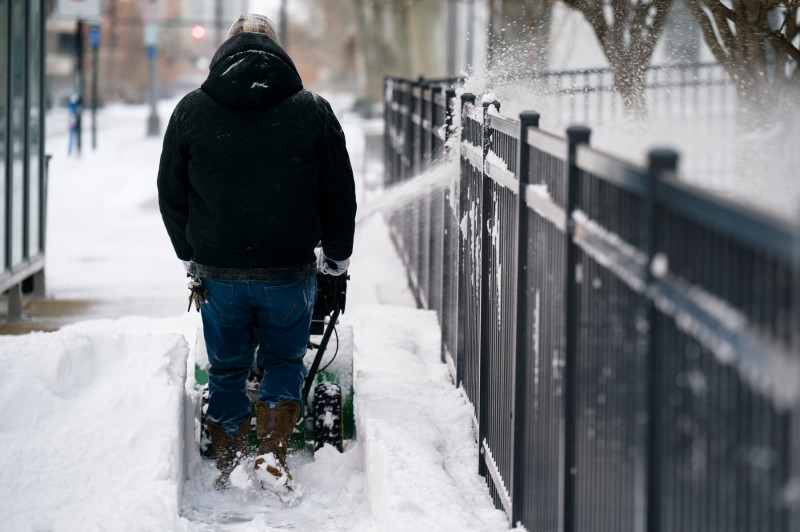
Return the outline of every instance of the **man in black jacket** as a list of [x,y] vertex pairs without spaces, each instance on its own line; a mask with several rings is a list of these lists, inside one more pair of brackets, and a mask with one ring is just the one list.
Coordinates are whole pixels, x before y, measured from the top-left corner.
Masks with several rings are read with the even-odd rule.
[[[202,283],[201,313],[209,360],[209,401],[206,419],[220,471],[217,488],[227,487],[230,473],[247,452],[251,405],[244,386],[256,351],[258,364],[265,370],[256,405],[257,431],[261,443],[254,469],[263,486],[284,495],[291,491],[290,477],[285,461],[287,444],[302,409],[301,389],[306,372],[303,362],[316,293],[316,271],[339,276],[347,269],[352,249],[356,207],[353,178],[343,132],[327,101],[304,88],[292,60],[278,44],[274,24],[266,17],[253,14],[239,17],[210,63],[210,74],[201,87],[185,96],[173,111],[165,136],[158,177],[159,203],[163,219],[179,260],[183,260],[189,274]],[[318,259],[314,249],[321,240],[323,247]]]

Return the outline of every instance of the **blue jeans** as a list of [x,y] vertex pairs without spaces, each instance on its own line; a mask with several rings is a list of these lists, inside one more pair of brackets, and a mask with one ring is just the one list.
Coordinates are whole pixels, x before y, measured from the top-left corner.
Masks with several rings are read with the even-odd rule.
[[206,290],[206,301],[200,306],[208,357],[209,394],[207,415],[209,419],[223,427],[229,434],[233,434],[245,418],[250,415],[251,405],[246,390],[246,382],[256,354],[259,367],[264,368],[264,376],[259,387],[258,400],[266,402],[271,408],[285,400],[302,401],[302,387],[307,370],[303,364],[309,337],[309,329],[317,291],[316,277],[312,275],[295,281],[217,281],[203,277],[201,281]]

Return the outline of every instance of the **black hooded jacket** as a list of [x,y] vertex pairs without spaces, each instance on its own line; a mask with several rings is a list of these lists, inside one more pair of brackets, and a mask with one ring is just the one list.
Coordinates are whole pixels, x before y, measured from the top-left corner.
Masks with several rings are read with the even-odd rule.
[[173,112],[164,139],[158,178],[159,203],[162,216],[178,258],[221,271],[240,270],[260,272],[257,278],[291,279],[314,273],[314,248],[321,239],[326,256],[340,261],[351,256],[356,206],[353,176],[343,132],[327,101],[302,87],[301,79],[286,52],[265,34],[240,32],[224,42],[213,57],[206,82],[183,98]]

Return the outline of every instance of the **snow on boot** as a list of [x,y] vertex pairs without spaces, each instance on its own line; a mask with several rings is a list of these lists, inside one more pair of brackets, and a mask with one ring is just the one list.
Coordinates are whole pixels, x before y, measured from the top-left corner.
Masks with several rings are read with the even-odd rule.
[[254,468],[257,479],[261,481],[262,489],[274,492],[285,502],[289,502],[293,497],[293,489],[290,483],[292,478],[286,464],[286,458],[289,442],[296,422],[300,414],[301,406],[298,401],[283,401],[272,410],[265,402],[261,401],[255,405],[257,423],[256,427],[258,437],[260,441]]
[[219,490],[227,489],[230,485],[230,474],[239,463],[247,456],[249,448],[249,434],[251,422],[250,415],[242,422],[234,435],[230,435],[219,425],[210,420],[206,419],[206,425],[211,438],[212,448],[217,458],[217,468],[221,473],[215,481],[215,488]]

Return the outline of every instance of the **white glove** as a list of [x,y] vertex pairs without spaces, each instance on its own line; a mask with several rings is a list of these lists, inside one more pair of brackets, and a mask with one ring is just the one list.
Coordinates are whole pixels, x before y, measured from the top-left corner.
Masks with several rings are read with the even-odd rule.
[[350,260],[349,258],[339,261],[325,257],[324,252],[320,252],[318,256],[318,260],[317,264],[319,272],[326,275],[337,276],[341,275],[346,272],[349,266]]

